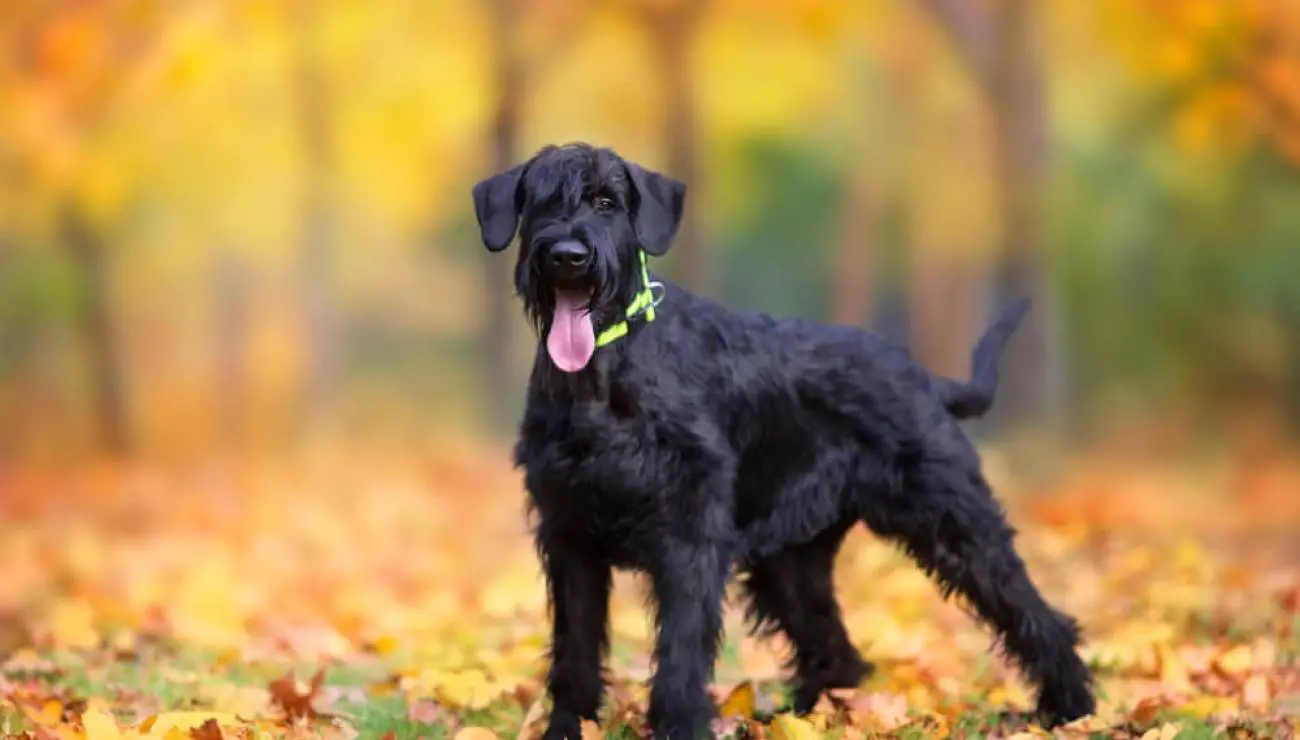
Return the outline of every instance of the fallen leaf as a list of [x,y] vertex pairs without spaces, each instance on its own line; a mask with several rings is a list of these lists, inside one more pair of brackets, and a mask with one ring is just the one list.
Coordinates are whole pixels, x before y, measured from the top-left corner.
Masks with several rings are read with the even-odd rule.
[[1192,684],[1190,672],[1178,653],[1166,646],[1161,646],[1158,650],[1160,669],[1159,679],[1162,685],[1171,692],[1178,693],[1189,692],[1192,688]]
[[1247,679],[1242,689],[1242,700],[1245,706],[1257,709],[1266,709],[1270,702],[1270,690],[1268,681],[1265,676],[1257,674]]
[[324,680],[324,669],[320,668],[308,684],[300,683],[291,670],[284,676],[270,683],[268,687],[273,705],[291,722],[314,719],[321,715],[312,704],[320,690]]
[[1172,702],[1166,695],[1161,694],[1145,698],[1139,701],[1130,714],[1131,718],[1135,723],[1144,725],[1152,722],[1161,711],[1171,706]]
[[498,736],[490,729],[477,726],[471,726],[462,729],[454,735],[454,740],[499,740]]
[[908,719],[908,705],[905,697],[899,694],[891,694],[878,692],[857,695],[847,702],[850,721],[855,725],[878,732],[889,732],[905,724]]
[[583,720],[581,724],[581,740],[604,740],[604,734],[597,723],[591,720]]
[[139,731],[146,734],[159,736],[164,735],[174,729],[185,733],[200,727],[211,721],[218,724],[232,727],[243,724],[240,718],[232,713],[204,711],[174,711],[161,713],[147,717],[138,727]]
[[1170,722],[1162,725],[1159,729],[1158,740],[1174,740],[1178,735],[1181,730],[1181,723],[1174,722]]
[[721,702],[718,710],[720,718],[737,717],[749,719],[754,716],[756,709],[756,691],[751,681],[745,681],[733,688]]
[[94,709],[86,712],[82,715],[82,719],[86,740],[116,740],[122,737],[122,733],[112,715],[102,710]]
[[770,727],[773,740],[811,740],[820,737],[812,724],[806,720],[789,714],[780,714],[773,718]]
[[193,740],[225,740],[219,722],[214,718],[208,718],[199,726],[190,730],[190,738]]
[[539,740],[543,735],[548,717],[545,698],[538,697],[529,707],[522,721],[516,740]]
[[1238,677],[1248,672],[1253,664],[1252,649],[1248,646],[1240,645],[1220,653],[1214,660],[1214,668],[1226,677]]
[[1239,711],[1238,701],[1233,697],[1211,696],[1200,696],[1178,705],[1178,709],[1199,719],[1207,719],[1211,717],[1223,717],[1235,714]]
[[23,712],[31,722],[39,726],[55,726],[61,722],[63,713],[63,704],[55,699],[47,699],[38,710],[23,704]]

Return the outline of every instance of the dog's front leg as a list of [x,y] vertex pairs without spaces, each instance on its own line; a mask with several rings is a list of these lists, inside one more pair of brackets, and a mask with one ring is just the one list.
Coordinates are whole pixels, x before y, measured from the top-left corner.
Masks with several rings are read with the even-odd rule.
[[554,705],[544,740],[580,740],[582,719],[596,720],[603,693],[602,661],[608,646],[608,605],[611,586],[611,567],[598,558],[559,537],[540,539],[540,544],[552,613],[551,665],[548,677],[548,691]]
[[655,651],[657,668],[652,684],[647,720],[657,739],[688,740],[711,736],[709,725],[716,711],[707,690],[722,635],[722,610],[724,589],[730,565],[730,546],[719,542],[694,542],[674,537],[665,545],[665,554],[652,573],[658,631]]

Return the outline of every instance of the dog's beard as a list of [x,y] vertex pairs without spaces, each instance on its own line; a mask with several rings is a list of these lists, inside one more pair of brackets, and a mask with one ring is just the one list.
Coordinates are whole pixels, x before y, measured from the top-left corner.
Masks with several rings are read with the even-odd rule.
[[598,252],[589,286],[563,287],[551,284],[537,265],[531,262],[521,265],[517,277],[519,294],[524,300],[526,314],[544,340],[549,358],[556,368],[567,373],[579,372],[590,364],[596,348],[596,331],[603,318],[622,313],[620,298],[630,290],[616,278],[620,273],[612,260]]

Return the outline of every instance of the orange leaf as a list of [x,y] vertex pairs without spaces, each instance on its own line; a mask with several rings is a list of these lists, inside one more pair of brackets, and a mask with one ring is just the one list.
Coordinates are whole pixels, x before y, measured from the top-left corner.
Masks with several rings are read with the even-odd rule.
[[313,703],[324,681],[324,671],[322,667],[315,675],[310,683],[304,686],[299,683],[291,670],[284,676],[270,683],[268,687],[271,694],[272,703],[292,722],[302,719],[312,720],[320,716]]
[[192,740],[224,740],[224,736],[218,722],[215,718],[208,718],[199,726],[191,729],[189,734]]
[[725,718],[738,716],[747,719],[752,718],[756,710],[756,696],[753,684],[749,681],[745,681],[733,688],[719,705],[719,717]]

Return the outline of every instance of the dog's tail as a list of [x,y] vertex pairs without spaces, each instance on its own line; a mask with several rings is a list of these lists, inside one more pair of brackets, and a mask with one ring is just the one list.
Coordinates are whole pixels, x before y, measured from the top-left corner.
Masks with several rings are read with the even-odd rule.
[[1005,346],[1031,306],[1030,298],[1020,298],[1008,306],[988,328],[973,349],[971,379],[968,383],[935,376],[936,389],[946,409],[957,419],[966,419],[980,416],[986,413],[992,405],[998,384],[998,364]]

